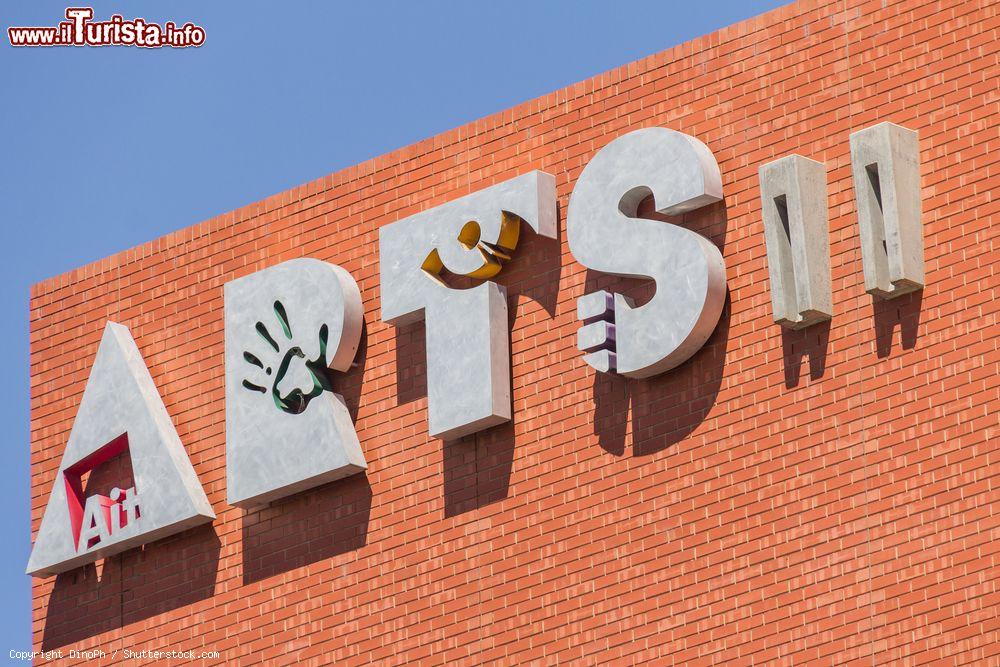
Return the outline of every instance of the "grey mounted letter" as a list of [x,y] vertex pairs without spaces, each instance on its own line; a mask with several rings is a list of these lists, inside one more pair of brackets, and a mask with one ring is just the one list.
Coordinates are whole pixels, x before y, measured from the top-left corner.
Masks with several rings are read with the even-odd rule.
[[310,258],[290,260],[225,284],[225,337],[227,494],[229,503],[250,508],[366,469],[366,464],[350,414],[341,396],[332,392],[329,370],[345,371],[350,368],[359,345],[363,319],[360,291],[351,274],[338,266]]
[[[553,176],[536,170],[383,227],[380,231],[380,248],[382,320],[397,325],[425,319],[426,328],[429,434],[447,439],[460,437],[509,420],[511,416],[510,352],[505,288],[487,279],[497,274],[516,246],[521,223],[527,224],[539,235],[556,238],[555,181]],[[449,273],[486,281],[468,289],[450,288],[444,278]]]
[[919,140],[916,132],[887,122],[850,134],[850,143],[853,180],[857,204],[866,292],[888,299],[920,289],[924,286],[924,259],[921,214],[921,196],[919,166]]
[[[58,469],[27,568],[27,573],[48,577],[213,520],[215,516],[142,357],[127,327],[108,321],[105,329]],[[89,473],[127,452],[131,466],[131,475],[121,473],[116,486],[109,491],[91,488]]]
[[827,181],[824,164],[798,155],[791,155],[761,166],[759,176],[774,321],[788,328],[799,329],[831,318],[832,312],[829,247]]
[[650,301],[637,308],[625,295],[600,292],[586,295],[578,301],[578,317],[585,323],[578,333],[578,347],[587,352],[583,359],[597,370],[643,379],[668,370],[687,360],[705,343],[719,320],[726,297],[725,263],[718,248],[701,235],[674,224],[635,217],[639,202],[652,193],[657,212],[670,215],[691,211],[722,199],[721,175],[713,154],[704,144],[690,136],[664,128],[647,128],[623,135],[602,148],[585,167],[571,195],[567,218],[567,237],[574,259],[590,269],[617,275],[654,279],[657,291]]

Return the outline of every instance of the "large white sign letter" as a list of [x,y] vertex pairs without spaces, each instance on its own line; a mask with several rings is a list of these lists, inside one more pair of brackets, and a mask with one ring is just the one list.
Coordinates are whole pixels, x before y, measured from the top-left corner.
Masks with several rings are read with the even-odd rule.
[[[48,577],[213,520],[214,513],[133,338],[125,325],[107,323],[60,463],[27,568],[27,573]],[[89,474],[127,452],[132,468],[112,489],[91,488]]]
[[366,464],[351,416],[342,397],[332,391],[329,373],[349,369],[359,346],[363,319],[360,291],[352,276],[341,267],[315,259],[304,258],[287,261],[225,284],[225,347],[228,501],[236,506],[251,507],[365,470]]
[[666,128],[647,128],[619,137],[599,151],[584,169],[570,198],[567,220],[567,236],[571,252],[579,263],[593,270],[624,276],[650,278],[657,284],[653,299],[638,308],[624,295],[594,292],[578,300],[578,316],[584,323],[578,334],[578,347],[589,353],[583,358],[596,369],[642,379],[672,369],[693,355],[705,343],[719,320],[726,296],[725,264],[719,249],[703,236],[677,225],[635,217],[638,204],[652,193],[658,213],[671,215],[690,211],[722,199],[720,170],[710,150],[697,139]]
[[[543,237],[556,238],[555,183],[553,176],[536,170],[381,228],[380,236],[382,320],[398,325],[424,319],[426,328],[429,434],[447,439],[463,436],[509,420],[511,416],[510,354],[505,288],[487,279],[497,274],[516,246],[522,221]],[[486,280],[469,289],[454,289],[445,284],[446,273]]]

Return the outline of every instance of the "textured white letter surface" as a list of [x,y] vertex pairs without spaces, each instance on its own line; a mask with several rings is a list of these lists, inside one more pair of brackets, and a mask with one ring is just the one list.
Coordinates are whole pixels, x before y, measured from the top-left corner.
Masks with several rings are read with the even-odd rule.
[[653,376],[677,366],[694,354],[711,335],[721,314],[726,294],[725,265],[719,249],[703,236],[678,225],[635,217],[638,204],[652,193],[657,211],[669,215],[687,212],[722,199],[720,170],[710,150],[699,140],[666,128],[649,128],[631,132],[612,141],[594,155],[581,174],[571,196],[567,218],[567,237],[574,259],[592,270],[623,276],[649,278],[657,283],[653,299],[638,308],[622,294],[591,293],[578,300],[578,316],[584,324],[578,335],[578,348],[589,353],[583,358],[597,370],[638,378]]

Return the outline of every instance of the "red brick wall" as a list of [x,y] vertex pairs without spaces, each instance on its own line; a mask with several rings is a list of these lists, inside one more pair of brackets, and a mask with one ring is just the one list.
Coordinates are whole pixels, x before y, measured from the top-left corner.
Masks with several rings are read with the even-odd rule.
[[[997,664],[998,658],[998,392],[998,253],[998,5],[994,2],[847,2],[798,2],[39,284],[31,298],[32,524],[37,528],[106,319],[129,325],[219,519],[212,524],[34,585],[34,648],[219,650],[225,662],[380,664],[564,663],[749,664]],[[561,219],[577,175],[596,150],[624,132],[657,124],[697,136],[714,151],[722,171],[726,202],[686,220],[724,249],[731,298],[715,335],[689,363],[648,382],[596,376],[575,349],[575,300],[591,287],[622,284],[575,264],[565,243],[529,236],[499,280],[511,294],[514,422],[447,445],[427,436],[423,325],[395,329],[379,321],[378,227],[537,167],[556,175]],[[352,271],[364,294],[366,333],[359,369],[337,380],[356,420],[369,471],[250,513],[226,505],[225,489],[222,286],[231,279],[304,254],[334,262]],[[886,119],[919,131],[928,286],[921,293],[875,304],[865,292],[849,160],[848,134]],[[795,152],[827,163],[835,314],[832,323],[793,334],[771,320],[757,174],[761,163]]]

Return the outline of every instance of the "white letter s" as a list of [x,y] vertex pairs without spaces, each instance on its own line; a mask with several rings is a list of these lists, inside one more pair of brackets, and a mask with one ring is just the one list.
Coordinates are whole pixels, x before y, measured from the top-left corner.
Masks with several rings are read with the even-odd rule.
[[721,175],[713,154],[703,143],[690,136],[664,128],[647,128],[623,135],[602,148],[585,167],[571,195],[567,216],[567,236],[570,249],[577,261],[594,271],[655,280],[657,290],[650,301],[636,308],[624,295],[599,292],[586,295],[578,301],[578,317],[585,323],[578,333],[578,346],[589,353],[583,358],[597,370],[638,378],[650,377],[678,366],[694,354],[711,335],[722,312],[726,294],[725,263],[717,247],[700,234],[670,223],[634,217],[639,203],[652,193],[658,213],[672,215],[691,211],[722,199]]

